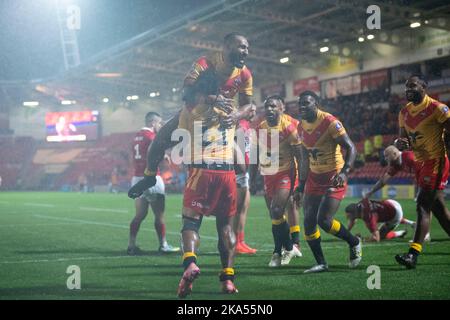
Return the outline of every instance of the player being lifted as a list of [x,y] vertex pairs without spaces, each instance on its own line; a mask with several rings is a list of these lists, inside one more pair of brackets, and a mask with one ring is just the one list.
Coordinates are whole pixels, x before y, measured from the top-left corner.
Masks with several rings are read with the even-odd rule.
[[[200,75],[207,70],[215,70],[219,79],[220,90],[218,94],[207,95],[205,103],[211,106],[214,102],[215,107],[220,109],[229,115],[221,120],[230,126],[235,125],[238,120],[247,117],[252,107],[251,102],[251,98],[253,94],[253,81],[251,71],[245,65],[245,60],[248,55],[249,45],[247,40],[244,36],[234,33],[230,33],[224,37],[223,50],[220,52],[216,52],[208,56],[202,56],[194,63],[184,80],[183,95],[183,99],[188,110],[192,109],[195,103],[193,98],[196,93],[195,83]],[[179,112],[165,124],[161,129],[152,144],[147,155],[147,168],[144,179],[130,189],[127,195],[131,198],[135,198],[141,195],[143,191],[156,184],[156,172],[159,164],[163,158],[166,150],[179,143],[171,140],[172,133],[178,128],[179,118]],[[233,107],[234,102],[233,98],[238,94],[238,102],[239,110],[236,112]]]
[[[223,270],[219,275],[223,293],[237,293],[234,283],[234,271],[233,267],[236,241],[233,226],[236,209],[237,186],[234,170],[234,144],[235,126],[226,126],[220,120],[224,113],[216,108],[212,108],[205,103],[207,95],[213,92],[214,86],[207,88],[214,80],[208,80],[205,87],[206,91],[202,92],[202,88],[198,88],[198,101],[193,109],[189,110],[185,106],[179,116],[179,128],[187,130],[190,134],[191,142],[190,141],[191,154],[188,177],[184,193],[182,215],[183,219],[182,238],[184,272],[179,284],[178,293],[179,297],[184,297],[191,292],[193,281],[200,275],[200,270],[197,264],[197,253],[200,242],[199,231],[203,216],[215,215],[216,219],[216,225],[218,236],[218,247]],[[208,73],[214,73],[214,69],[202,73],[196,83],[201,83]]]
[[[339,120],[334,116],[319,109],[320,99],[314,92],[306,91],[299,95],[299,112],[301,119],[298,131],[302,142],[302,160],[300,165],[299,186],[296,190],[295,198],[299,203],[303,201],[305,237],[318,264],[305,271],[305,273],[328,271],[328,267],[321,246],[321,236],[317,225],[327,232],[347,242],[350,248],[350,267],[355,268],[360,263],[362,254],[361,239],[353,235],[338,221],[334,217],[345,194],[347,187],[347,176],[353,165],[356,155],[356,149]],[[345,162],[341,151],[341,147],[346,149]]]
[[[215,53],[209,56],[199,58],[194,64],[184,81],[184,96],[185,106],[182,111],[183,115],[181,126],[191,128],[193,119],[204,120],[210,116],[209,112],[217,113],[219,108],[228,115],[221,115],[221,130],[226,133],[224,137],[227,143],[218,154],[228,156],[230,146],[233,146],[233,139],[229,144],[228,137],[233,134],[236,121],[247,116],[253,106],[249,105],[253,89],[251,72],[245,65],[245,59],[248,54],[248,42],[246,38],[237,34],[229,34],[224,39],[224,48],[222,52]],[[217,218],[217,225],[219,236],[219,249],[223,267],[220,277],[224,293],[233,293],[237,292],[233,282],[234,272],[232,267],[234,253],[235,237],[232,228],[232,217],[235,212],[235,200],[236,184],[234,171],[228,169],[234,166],[228,164],[228,167],[203,168],[191,167],[184,200],[184,204],[189,199],[194,199],[183,210],[183,264],[185,271],[179,285],[178,292],[179,297],[184,297],[192,291],[192,284],[200,272],[196,262],[196,253],[198,246],[198,230],[200,226],[202,214],[216,213]],[[155,177],[157,165],[163,158],[165,149],[169,148],[179,143],[171,141],[171,135],[178,126],[181,115],[178,114],[162,127],[147,155],[147,163],[146,176],[142,183],[130,189],[128,195],[132,198],[139,196],[147,187],[155,184]],[[219,92],[210,92],[197,83],[204,73],[214,73],[214,80],[218,82]],[[216,184],[220,185],[213,194],[200,194],[199,190],[212,183],[209,179],[214,179]],[[209,130],[218,130],[217,116],[213,116],[216,120],[207,122],[205,126],[205,132]],[[233,97],[239,93],[239,110],[233,107]],[[219,197],[221,191],[228,192],[229,198],[223,200]],[[218,201],[224,201],[219,209],[217,206]],[[191,207],[193,201],[201,206]],[[230,186],[230,179],[232,179],[234,187]],[[206,199],[195,199],[206,195]],[[223,128],[231,128],[225,132]]]
[[[150,204],[155,217],[154,225],[159,241],[159,251],[164,253],[180,251],[181,248],[173,247],[166,242],[166,230],[164,220],[165,198],[165,188],[164,183],[161,177],[157,175],[155,185],[145,190],[141,196],[135,199],[136,214],[130,225],[129,243],[127,251],[127,255],[137,255],[142,254],[141,250],[136,244],[136,238],[141,224],[147,215]],[[145,126],[136,135],[133,141],[132,149],[133,159],[134,175],[130,184],[133,186],[144,178],[144,171],[146,167],[146,154],[150,146],[162,124],[162,120],[159,114],[155,112],[148,112],[145,117]]]
[[[258,146],[258,164],[250,164],[251,170],[251,180],[252,190],[254,188],[257,169],[259,164],[261,174],[264,178],[265,199],[272,221],[272,232],[275,246],[269,267],[278,267],[282,265],[287,265],[293,257],[299,257],[302,255],[298,247],[294,245],[290,236],[290,230],[285,213],[288,202],[293,202],[292,195],[297,179],[297,172],[296,159],[300,160],[300,141],[297,132],[298,121],[283,113],[284,107],[284,100],[279,96],[270,96],[264,101],[265,119],[257,126]],[[266,139],[261,139],[261,135],[266,135]],[[279,141],[273,141],[273,137],[277,138]],[[265,141],[266,145],[261,145]]]
[[399,112],[399,132],[400,137],[395,144],[401,149],[411,146],[415,159],[413,165],[419,190],[417,196],[417,226],[413,240],[407,253],[395,256],[397,262],[409,269],[416,266],[418,257],[422,250],[422,245],[430,227],[430,216],[432,211],[443,229],[450,235],[450,211],[446,208],[443,191],[448,179],[449,162],[446,152],[446,148],[444,140],[444,129],[448,134],[450,130],[450,115],[449,108],[441,102],[433,99],[426,94],[427,82],[421,75],[413,75],[405,82],[405,89],[406,99],[410,102]]

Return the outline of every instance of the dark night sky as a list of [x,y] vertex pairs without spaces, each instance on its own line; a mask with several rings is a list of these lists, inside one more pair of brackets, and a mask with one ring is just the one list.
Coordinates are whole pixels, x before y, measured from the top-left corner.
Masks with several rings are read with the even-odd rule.
[[[51,77],[64,69],[63,58],[55,6],[55,0],[0,0],[0,80],[24,80]],[[170,19],[184,14],[193,9],[212,2],[211,0],[98,0],[60,0],[80,6],[81,12],[81,29],[77,32],[81,61],[101,51],[117,44],[143,32],[155,26],[166,23]]]

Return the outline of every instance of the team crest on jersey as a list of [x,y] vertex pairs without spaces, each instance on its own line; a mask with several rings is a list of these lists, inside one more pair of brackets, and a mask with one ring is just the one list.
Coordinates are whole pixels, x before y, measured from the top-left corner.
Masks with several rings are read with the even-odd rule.
[[442,108],[442,112],[446,114],[448,113],[449,109],[447,106],[445,106]]
[[241,79],[240,75],[239,77],[236,77],[233,81],[234,85],[237,87],[239,87],[242,82]]
[[338,122],[337,122],[335,127],[337,131],[340,131],[342,129],[342,125]]

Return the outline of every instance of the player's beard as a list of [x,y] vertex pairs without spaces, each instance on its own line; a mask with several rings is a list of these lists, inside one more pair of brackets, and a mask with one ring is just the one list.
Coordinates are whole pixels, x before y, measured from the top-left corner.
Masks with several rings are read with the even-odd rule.
[[419,91],[407,91],[406,95],[406,99],[409,101],[415,103],[413,104],[417,104],[421,102],[423,98]]
[[245,61],[241,54],[237,52],[232,52],[229,54],[229,58],[233,65],[237,68],[241,69],[244,67]]

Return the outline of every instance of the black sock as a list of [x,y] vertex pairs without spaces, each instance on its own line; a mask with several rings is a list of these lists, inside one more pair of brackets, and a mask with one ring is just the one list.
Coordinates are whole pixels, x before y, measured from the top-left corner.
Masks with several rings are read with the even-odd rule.
[[192,262],[193,263],[197,263],[196,258],[196,256],[190,256],[183,259],[183,264],[184,270],[186,270]]
[[292,242],[295,244],[299,245],[300,241],[300,235],[299,237],[300,233],[298,232],[294,232],[290,234],[291,236]]
[[284,250],[291,251],[293,248],[293,244],[289,231],[289,226],[287,222],[286,221],[280,225],[283,247],[286,249]]
[[280,225],[272,224],[272,231],[274,242],[275,247],[274,249],[274,253],[277,253],[281,255],[282,246],[283,246],[282,238],[280,229]]
[[319,237],[319,238],[311,240],[307,240],[307,242],[312,251],[314,256],[317,263],[318,264],[326,264],[326,263],[321,246],[321,237]]
[[358,238],[353,235],[338,221],[334,219],[333,219],[330,231],[329,232],[339,238],[345,241],[352,247],[356,246],[359,242]]

